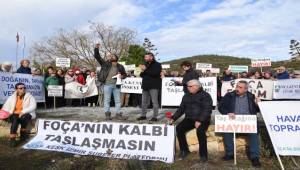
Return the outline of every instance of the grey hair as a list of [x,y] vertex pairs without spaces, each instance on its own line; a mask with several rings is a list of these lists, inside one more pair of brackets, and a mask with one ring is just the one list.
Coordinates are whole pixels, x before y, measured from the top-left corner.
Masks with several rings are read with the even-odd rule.
[[188,81],[187,84],[188,85],[192,84],[197,86],[200,87],[201,87],[201,84],[199,80],[195,79]]

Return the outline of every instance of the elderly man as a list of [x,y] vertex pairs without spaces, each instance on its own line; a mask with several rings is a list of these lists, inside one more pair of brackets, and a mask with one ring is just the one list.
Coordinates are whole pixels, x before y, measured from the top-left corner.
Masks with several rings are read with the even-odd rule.
[[12,123],[10,131],[10,145],[11,147],[15,147],[17,145],[16,140],[18,126],[21,125],[20,134],[20,140],[21,142],[26,140],[29,136],[26,128],[31,119],[35,119],[36,115],[35,112],[36,106],[36,102],[34,98],[31,94],[26,92],[26,88],[24,84],[22,83],[17,83],[15,86],[15,92],[8,98],[3,106],[2,110],[9,112],[11,115],[11,119]]
[[180,150],[180,158],[184,158],[190,153],[186,139],[185,133],[195,128],[196,128],[197,135],[199,143],[199,149],[200,159],[202,162],[206,162],[208,158],[207,147],[207,139],[206,132],[210,123],[210,121],[212,110],[212,98],[208,93],[203,90],[199,81],[195,79],[196,80],[191,80],[187,82],[187,86],[189,93],[185,94],[183,98],[179,108],[173,116],[171,121],[172,123],[184,114],[185,114],[185,118],[180,122],[176,128],[177,136],[179,142]]
[[9,62],[4,62],[1,66],[0,70],[3,72],[11,72],[12,64]]
[[[255,98],[255,96],[249,92],[248,91],[248,83],[245,81],[239,81],[236,86],[236,87],[235,91],[226,94],[222,100],[219,105],[219,109],[220,113],[224,115],[228,115],[231,119],[235,119],[235,115],[256,115],[259,110],[257,104],[259,100],[259,98]],[[260,167],[261,165],[259,161],[259,143],[258,134],[256,134],[250,133],[252,134],[248,134],[248,136],[250,144],[250,156],[252,163],[253,167]],[[233,135],[232,133],[224,133],[223,138],[224,136],[224,141],[226,154],[223,158],[224,161],[232,160],[234,158],[233,156],[234,152]]]
[[100,44],[97,44],[94,50],[94,56],[95,58],[101,66],[101,69],[99,74],[98,75],[98,81],[100,81],[103,85],[104,83],[104,107],[105,115],[107,120],[111,120],[110,103],[111,99],[111,95],[113,94],[115,105],[116,110],[116,114],[115,118],[120,119],[122,119],[121,105],[120,98],[121,93],[121,89],[119,84],[117,84],[117,78],[121,78],[122,79],[126,78],[126,73],[123,65],[119,64],[117,55],[111,54],[108,61],[106,61],[102,58],[101,57],[99,52]]

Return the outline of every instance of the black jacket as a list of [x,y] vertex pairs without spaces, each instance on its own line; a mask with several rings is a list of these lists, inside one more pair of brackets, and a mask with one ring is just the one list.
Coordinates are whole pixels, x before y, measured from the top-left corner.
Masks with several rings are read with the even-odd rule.
[[195,121],[205,122],[210,120],[211,115],[213,107],[212,104],[213,102],[211,97],[209,93],[206,92],[202,89],[200,89],[198,93],[194,94],[188,93],[183,96],[182,101],[179,108],[178,109],[172,117],[174,121],[176,120],[184,114],[185,114],[185,118],[193,119]]
[[199,79],[199,75],[196,71],[191,68],[192,69],[187,70],[184,75],[182,80],[183,90],[185,94],[188,93],[189,93],[187,87],[187,82],[191,80],[196,79],[198,80]]
[[160,75],[162,68],[160,63],[154,60],[150,64],[146,63],[145,66],[146,66],[146,70],[141,73],[140,75],[142,78],[142,89],[145,90],[156,89],[160,89],[161,87],[161,79]]
[[[101,57],[99,51],[99,49],[95,48],[94,51],[94,56],[97,61],[98,61],[101,66],[101,69],[99,74],[97,74],[98,78],[98,81],[102,82],[100,83],[105,83],[107,77],[111,68],[112,64],[111,62],[107,61],[106,61],[102,58]],[[118,72],[120,72],[122,77],[123,78],[121,79],[126,78],[126,72],[122,64],[117,63],[117,68]]]
[[[229,113],[235,113],[235,105],[236,97],[237,95],[235,91],[234,91],[226,94],[222,99],[219,105],[218,109],[221,114],[226,115]],[[251,115],[256,115],[259,110],[259,109],[256,103],[255,102],[255,97],[252,93],[248,92],[247,92],[246,96],[247,95],[249,106],[249,111]]]

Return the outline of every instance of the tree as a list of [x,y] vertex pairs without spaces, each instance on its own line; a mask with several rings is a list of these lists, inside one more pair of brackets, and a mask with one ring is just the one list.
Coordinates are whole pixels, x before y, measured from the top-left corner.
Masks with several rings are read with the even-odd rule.
[[300,57],[300,45],[298,41],[293,39],[290,41],[290,50],[289,54],[291,54],[292,58],[292,59],[296,59],[299,55]]
[[100,43],[101,45],[100,51],[101,57],[105,58],[110,53],[115,54],[120,57],[126,57],[128,54],[129,46],[133,41],[136,35],[135,31],[125,28],[117,28],[99,23],[91,23],[90,21],[89,31],[75,30],[67,31],[63,29],[58,30],[54,36],[46,38],[38,42],[34,43],[31,49],[30,57],[35,61],[45,63],[43,62],[52,63],[57,58],[61,57],[64,58],[70,58],[73,64],[77,66],[86,66],[92,68],[96,67],[97,63],[93,56],[93,50],[96,43]]
[[150,52],[154,54],[155,56],[158,55],[157,48],[155,48],[155,45],[151,43],[152,42],[148,39],[150,38],[145,38],[144,40],[143,47],[145,48],[146,52]]
[[127,65],[128,64],[135,64],[137,66],[140,64],[142,64],[144,60],[144,55],[145,57],[146,52],[145,48],[139,45],[130,45],[129,48],[128,55],[125,59],[125,57],[120,61],[125,61]]

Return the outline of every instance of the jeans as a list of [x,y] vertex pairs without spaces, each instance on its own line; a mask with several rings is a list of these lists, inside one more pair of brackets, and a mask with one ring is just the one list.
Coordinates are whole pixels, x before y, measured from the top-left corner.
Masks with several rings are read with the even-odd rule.
[[114,84],[110,84],[108,85],[104,85],[104,111],[106,112],[110,112],[110,106],[111,96],[113,92],[114,98],[116,113],[120,113],[121,108],[120,95],[120,90],[121,92],[120,88],[119,88]]
[[[258,158],[259,158],[259,143],[258,134],[250,133],[248,134],[247,134],[249,141],[249,145],[250,157],[251,159]],[[223,136],[225,147],[226,155],[234,156],[234,151],[233,134],[231,133],[224,133]]]
[[159,90],[157,89],[152,89],[148,90],[143,90],[142,93],[142,114],[141,116],[145,117],[147,112],[148,105],[150,102],[150,98],[151,98],[153,106],[153,118],[157,118],[158,114],[159,105],[158,102],[158,94]]

